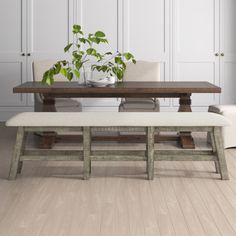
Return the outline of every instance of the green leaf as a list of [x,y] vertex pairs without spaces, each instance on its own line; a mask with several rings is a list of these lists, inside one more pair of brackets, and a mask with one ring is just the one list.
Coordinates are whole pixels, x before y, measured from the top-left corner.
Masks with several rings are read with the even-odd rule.
[[129,60],[133,58],[133,55],[132,54],[128,52],[129,53],[124,53],[123,55],[125,56],[126,60]]
[[101,71],[102,67],[102,66],[97,65],[97,67],[95,64],[95,68],[97,71]]
[[61,67],[60,63],[58,63],[54,65],[54,74],[59,74],[61,69]]
[[81,68],[83,64],[84,63],[79,62],[81,61],[76,61],[75,64],[76,69],[79,71]]
[[122,62],[124,61],[120,58],[122,57],[115,57],[115,63],[120,64],[124,63]]
[[117,70],[117,74],[116,74],[118,79],[121,80],[123,79],[123,71],[119,69]]
[[47,71],[46,71],[43,76],[42,83],[45,84],[52,85],[54,82],[53,74],[53,70],[51,69]]
[[63,76],[67,77],[67,70],[65,68],[61,68],[60,72]]
[[123,71],[123,70],[116,67],[113,67],[112,70],[113,72],[119,80],[122,80],[123,78],[123,74],[124,76]]
[[133,64],[136,64],[136,60],[134,59],[132,59]]
[[103,55],[112,55],[112,52],[108,52]]
[[76,33],[74,34],[81,32],[81,26],[79,25],[73,25],[73,33]]
[[107,43],[108,43],[108,40],[106,39],[100,39],[100,42]]
[[96,50],[94,48],[90,48],[86,50],[87,54],[90,55],[95,55],[96,54]]
[[73,57],[77,60],[81,60],[82,56],[83,55],[80,55],[76,52],[78,51],[73,51],[72,56],[73,54]]
[[55,82],[54,81],[53,77],[49,76],[48,75],[46,82],[46,84],[51,85]]
[[42,82],[44,84],[46,84],[47,79],[48,75],[48,71],[46,71],[45,73],[44,71]]
[[101,38],[105,37],[106,36],[105,33],[104,33],[101,31],[97,31],[95,34],[96,37]]
[[74,70],[74,74],[75,74],[77,78],[80,78],[80,71],[76,70]]
[[63,65],[64,66],[65,66],[69,63],[65,60],[61,61],[60,61]]
[[104,73],[105,72],[107,71],[108,67],[104,65],[101,67],[101,69]]
[[84,38],[79,38],[79,41],[85,44],[86,43],[86,39]]
[[70,72],[68,73],[67,74],[67,78],[70,82],[73,78],[73,74],[74,73]]
[[101,41],[101,39],[96,37],[95,38],[91,38],[91,41],[97,44],[99,44]]
[[68,44],[64,49],[64,52],[66,52],[70,49],[73,44],[74,43],[72,43]]

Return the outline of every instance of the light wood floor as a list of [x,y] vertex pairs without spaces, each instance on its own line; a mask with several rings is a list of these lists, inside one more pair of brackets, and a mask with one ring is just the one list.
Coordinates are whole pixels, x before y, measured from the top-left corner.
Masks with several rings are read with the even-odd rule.
[[[0,236],[98,236],[110,236],[114,235],[121,236],[158,236],[177,235],[182,236],[186,235],[229,236],[236,236],[236,149],[225,150],[230,177],[230,181],[221,181],[215,173],[213,164],[208,162],[155,162],[155,181],[146,181],[144,162],[94,162],[92,169],[92,178],[88,181],[82,181],[82,163],[54,162],[28,162],[24,164],[22,173],[15,182],[6,180],[8,174],[11,155],[15,139],[15,129],[4,128],[1,124],[0,131]],[[196,140],[198,148],[205,148],[206,145],[202,135],[197,135]],[[126,144],[126,148],[132,147],[142,148],[142,145]],[[167,148],[175,148],[175,143],[170,143]],[[158,144],[157,148],[162,147],[164,144]],[[97,148],[104,148],[101,144]]]

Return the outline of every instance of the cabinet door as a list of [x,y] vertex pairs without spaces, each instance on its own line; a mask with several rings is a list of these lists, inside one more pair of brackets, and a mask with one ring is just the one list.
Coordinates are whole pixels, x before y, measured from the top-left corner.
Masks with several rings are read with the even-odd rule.
[[[101,0],[97,1],[91,0],[78,0],[77,9],[77,23],[81,25],[85,34],[94,33],[99,30],[103,31],[106,35],[106,36],[110,44],[96,46],[96,48],[102,52],[109,51],[115,53],[118,49],[118,24],[119,26],[118,18],[119,20],[118,13],[118,0]],[[120,103],[118,99],[114,98],[83,98],[82,101],[83,106],[83,110],[88,110],[92,109],[99,110],[117,110],[117,107]],[[94,78],[98,78],[105,75],[96,72],[92,73]]]
[[[216,85],[219,85],[219,57],[214,53],[219,53],[219,0],[174,0],[173,3],[173,81],[207,81]],[[206,107],[211,104],[218,103],[219,101],[219,95],[213,94],[192,94],[192,101],[193,107]],[[178,106],[178,102],[175,98],[174,106]]]
[[220,58],[220,83],[222,87],[222,91],[221,102],[223,104],[229,104],[236,103],[236,45],[236,0],[221,0],[221,25],[220,52],[224,54]]
[[[170,68],[169,61],[170,45],[169,40],[170,36],[169,32],[170,18],[170,0],[127,0],[123,2],[123,27],[124,27],[122,36],[123,40],[123,46],[124,50],[132,52],[135,56],[137,60],[141,60],[150,61],[160,62],[161,66],[161,81],[168,81],[170,78]],[[161,99],[161,106],[170,106],[170,99]]]
[[13,87],[14,87],[26,81],[26,56],[22,56],[22,53],[26,53],[26,42],[25,35],[26,29],[25,25],[26,21],[26,0],[0,0],[0,29],[1,33],[0,42],[0,106],[4,107],[7,106],[22,106],[26,105],[26,96],[21,94],[13,94]]
[[[72,0],[29,0],[27,7],[28,16],[27,27],[28,31],[27,36],[27,51],[31,55],[27,57],[28,63],[27,74],[28,72],[28,81],[33,80],[32,71],[32,61],[49,60],[54,60],[69,59],[69,53],[65,54],[64,52],[64,48],[69,42],[73,42],[72,28],[73,24],[74,14],[74,1]],[[28,98],[28,104],[32,106],[33,96],[30,95]]]

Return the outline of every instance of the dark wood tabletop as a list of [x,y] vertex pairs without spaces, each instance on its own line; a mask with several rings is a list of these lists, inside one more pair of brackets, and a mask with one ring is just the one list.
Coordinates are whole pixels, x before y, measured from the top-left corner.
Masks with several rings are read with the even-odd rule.
[[76,82],[55,82],[52,86],[44,85],[40,82],[27,82],[23,84],[13,88],[13,93],[39,93],[55,95],[63,94],[65,96],[68,94],[71,98],[73,94],[74,97],[136,97],[145,96],[154,97],[178,97],[182,94],[203,93],[221,93],[221,88],[212,84],[208,82],[202,82],[123,82],[119,82],[113,85],[106,87],[93,87],[89,86],[81,85]]

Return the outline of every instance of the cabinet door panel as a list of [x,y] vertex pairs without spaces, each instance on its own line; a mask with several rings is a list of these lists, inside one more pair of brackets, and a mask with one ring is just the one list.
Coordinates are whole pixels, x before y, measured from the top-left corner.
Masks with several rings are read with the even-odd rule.
[[0,44],[0,106],[22,106],[26,105],[26,96],[13,94],[13,87],[18,85],[26,81],[26,57],[21,55],[26,52],[26,39],[25,35],[26,29],[25,25],[26,25],[26,0],[0,0],[0,27],[1,31]]
[[39,0],[31,0],[28,8],[30,17],[29,26],[30,33],[29,36],[29,52],[36,54],[44,54],[48,55],[53,56],[53,54],[62,54],[64,46],[71,40],[73,39],[70,33],[72,29],[70,23],[70,18],[74,18],[72,13],[70,10],[72,2],[71,0]]
[[[173,81],[207,81],[216,85],[219,85],[219,56],[215,56],[215,53],[219,53],[219,13],[218,15],[219,7],[219,0],[175,0],[173,3]],[[219,103],[219,96],[214,94],[205,94],[207,95],[200,94],[198,95],[194,94],[192,101],[193,106],[207,106],[213,103]],[[175,100],[174,104],[176,107],[179,103]]]
[[[123,22],[124,27],[123,32],[123,46],[125,51],[129,51],[133,53],[137,60],[154,61],[161,63],[161,81],[168,81],[170,78],[170,68],[169,59],[170,45],[169,41],[170,35],[169,35],[170,13],[169,15],[170,1],[168,0],[127,0],[123,2],[124,6],[123,7],[124,11]],[[161,99],[161,106],[170,106],[170,100],[168,99]]]
[[26,105],[25,102],[25,96],[22,94],[13,94],[13,87],[17,86],[23,82],[23,77],[24,75],[22,62],[0,62],[0,76],[1,80],[0,85],[0,106],[17,106]]
[[103,51],[110,51],[117,52],[118,43],[117,38],[118,40],[118,0],[101,0],[97,1],[91,0],[79,0],[77,10],[77,22],[82,25],[83,29],[86,34],[90,33],[94,33],[99,30],[103,31],[106,35],[109,41],[109,44],[95,47]]
[[[70,59],[70,53],[64,53],[64,48],[68,43],[73,41],[72,30],[74,15],[73,5],[74,1],[72,0],[29,0],[27,8],[28,12],[28,33],[27,35],[28,39],[27,52],[31,54],[27,59],[27,63],[28,67],[27,74],[28,81],[33,80],[32,65],[32,61],[49,60],[54,60]],[[33,105],[33,96],[28,94],[28,105]]]
[[[79,0],[77,8],[77,23],[81,25],[86,35],[89,33],[94,33],[99,30],[103,31],[105,33],[108,40],[110,44],[100,45],[94,46],[101,52],[109,51],[115,53],[118,49],[118,0],[101,0],[97,1],[91,0]],[[112,107],[116,107],[119,105],[119,101],[115,98],[95,98],[97,99],[89,98],[82,98],[82,103],[85,110],[89,110],[89,107],[94,107],[91,109],[97,109],[101,108],[106,110],[112,109]],[[104,75],[95,71],[93,74],[93,78],[99,78],[106,75]]]
[[1,53],[6,52],[6,53],[10,52],[21,51],[22,49],[22,40],[21,35],[22,21],[21,23],[22,17],[22,13],[21,9],[22,5],[22,1],[18,0],[1,0],[0,5],[0,22],[1,36],[0,51]]
[[221,6],[221,45],[220,52],[225,54],[221,57],[221,62],[220,67],[221,77],[222,95],[221,104],[227,104],[236,103],[236,94],[235,90],[236,86],[236,23],[235,25],[236,19],[236,0],[223,0]]
[[165,35],[166,32],[165,15],[166,0],[151,0],[147,1],[143,0],[127,0],[124,4],[124,14],[124,49],[132,52],[136,55],[137,59],[148,60],[154,60],[156,61],[162,59],[165,54],[166,50],[166,46]]

